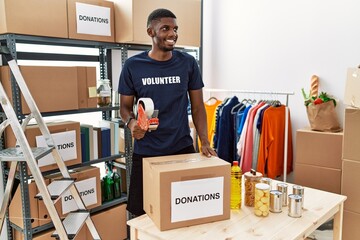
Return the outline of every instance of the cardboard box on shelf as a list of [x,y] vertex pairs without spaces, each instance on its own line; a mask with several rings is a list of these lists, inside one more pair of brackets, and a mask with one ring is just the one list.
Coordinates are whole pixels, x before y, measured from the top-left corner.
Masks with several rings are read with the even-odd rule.
[[351,108],[349,107],[345,109],[344,132],[343,147],[343,151],[342,158],[344,159],[358,161],[360,162],[360,109],[356,108]]
[[177,155],[148,158],[144,158],[143,164],[144,204],[144,210],[154,222],[157,227],[161,230],[165,230],[221,220],[230,219],[230,177],[231,167],[229,163],[216,157],[207,158],[199,153],[191,154]]
[[[127,238],[127,228],[126,221],[127,217],[126,212],[126,204],[123,204],[116,206],[92,215],[91,217],[98,232],[101,238],[107,240],[122,240]],[[86,239],[93,239],[90,232],[86,227]]]
[[148,15],[154,10],[158,8],[166,8],[172,11],[177,16],[177,23],[180,29],[179,36],[177,43],[177,46],[187,46],[198,47],[200,46],[201,20],[201,0],[182,0],[181,4],[176,0],[170,0],[166,1],[160,0],[145,1],[139,0],[110,0],[114,2],[115,9],[116,35],[115,42],[122,43],[147,44],[151,44],[151,38],[147,35],[146,26]]
[[[87,209],[92,209],[101,205],[102,204],[101,197],[100,169],[96,167],[92,166],[87,166],[70,170],[70,177],[76,179],[76,186],[80,194]],[[61,196],[62,197],[54,204],[57,210],[60,217],[64,218],[69,212],[74,211],[78,209],[76,204],[69,190]],[[62,178],[62,174],[59,173],[46,176],[46,177],[51,182],[58,179]],[[45,211],[46,214],[46,208]]]
[[97,97],[96,72],[96,68],[94,67],[77,67],[78,90],[79,101],[78,99],[79,108],[96,108],[97,106]]
[[[45,205],[43,200],[41,200],[37,199],[38,215],[38,225],[41,226],[47,224],[51,222],[51,217],[50,219],[49,213]],[[44,179],[45,183],[47,186],[50,182],[50,180],[45,178]],[[37,191],[37,195],[39,192],[40,191]]]
[[356,161],[348,160],[344,159],[343,162],[343,170],[342,179],[341,194],[347,196],[347,199],[344,204],[344,208],[345,210],[354,212],[360,214],[360,189],[357,187],[360,183],[360,179],[358,178],[358,174],[360,170],[360,162]]
[[68,38],[67,17],[67,11],[66,0],[49,1],[47,0],[32,0],[30,5],[28,0],[0,0],[0,34],[9,33],[29,35]]
[[[9,215],[10,221],[21,228],[24,228],[24,222],[23,224],[24,215],[23,217],[22,198],[21,189],[20,184],[19,184],[16,189],[14,196],[13,196],[9,206]],[[38,217],[39,219],[38,212],[38,208],[37,199],[34,198],[38,192],[37,189],[34,179],[33,181],[32,179],[28,185],[29,197],[28,195],[29,201],[30,211],[31,223],[31,227],[33,228],[39,226]],[[25,181],[23,184],[27,184]]]
[[[48,128],[54,139],[54,141],[64,161],[67,166],[75,165],[81,163],[81,154],[80,131],[80,123],[73,121],[56,121],[47,123]],[[43,138],[40,131],[38,125],[28,125],[25,131],[26,136],[30,147],[44,146]],[[58,169],[58,165],[54,161],[51,155],[48,155],[38,160],[38,165],[42,172],[51,170]],[[5,143],[6,147],[15,147],[16,140],[11,128],[6,128],[5,135]],[[30,171],[27,172],[30,174]]]
[[340,239],[345,240],[351,240],[358,239],[360,236],[360,227],[359,229],[360,221],[360,215],[359,213],[355,213],[350,211],[344,210],[343,215],[343,221],[342,238]]
[[108,1],[96,0],[67,0],[68,12],[68,22],[69,38],[74,39],[89,40],[107,42],[115,42],[115,33],[114,10],[114,6],[113,2]]
[[308,129],[300,129],[296,131],[296,153],[295,160],[296,164],[307,164],[322,167],[341,169],[342,167],[342,147],[343,133],[341,132],[336,133],[328,132],[323,132],[315,131]]
[[[69,110],[75,110],[79,108],[78,99],[78,92],[77,71],[77,67],[64,67],[42,66],[20,66],[20,70],[23,76],[31,94],[40,112],[49,112]],[[12,103],[11,77],[10,68],[4,65],[1,69],[0,79],[8,96]],[[27,114],[31,112],[27,105],[23,96],[21,94],[22,113]]]
[[297,164],[296,162],[294,169],[294,183],[300,185],[317,189],[334,193],[341,194],[341,176],[342,172],[341,169],[328,168],[305,164]]

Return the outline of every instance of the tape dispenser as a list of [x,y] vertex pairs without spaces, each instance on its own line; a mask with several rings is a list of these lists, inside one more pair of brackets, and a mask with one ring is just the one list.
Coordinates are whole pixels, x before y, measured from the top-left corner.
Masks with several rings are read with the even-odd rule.
[[156,130],[159,124],[158,114],[159,110],[154,110],[154,104],[151,98],[140,98],[137,102],[136,109],[137,107],[137,123],[140,128],[147,131],[151,131]]

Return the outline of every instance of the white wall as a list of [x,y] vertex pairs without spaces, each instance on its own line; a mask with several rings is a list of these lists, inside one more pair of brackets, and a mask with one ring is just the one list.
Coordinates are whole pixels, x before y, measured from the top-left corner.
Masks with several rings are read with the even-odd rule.
[[289,97],[289,102],[294,138],[296,129],[309,126],[301,92],[301,88],[310,89],[310,78],[314,73],[320,77],[320,90],[325,91],[339,99],[340,103],[337,111],[342,125],[343,119],[344,106],[343,102],[347,67],[358,67],[360,59],[360,1],[356,0],[228,0],[218,1],[214,0],[203,0],[204,8],[203,41],[203,77],[207,88],[235,89],[294,92],[296,94]]

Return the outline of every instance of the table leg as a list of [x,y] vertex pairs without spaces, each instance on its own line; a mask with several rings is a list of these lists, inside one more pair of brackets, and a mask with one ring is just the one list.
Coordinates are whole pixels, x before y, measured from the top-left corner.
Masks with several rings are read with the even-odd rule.
[[334,215],[333,230],[333,239],[336,240],[340,240],[342,239],[342,235],[343,219],[343,208],[344,204],[343,203],[339,205],[339,211]]
[[130,227],[130,240],[138,240],[138,230],[136,228],[132,227]]

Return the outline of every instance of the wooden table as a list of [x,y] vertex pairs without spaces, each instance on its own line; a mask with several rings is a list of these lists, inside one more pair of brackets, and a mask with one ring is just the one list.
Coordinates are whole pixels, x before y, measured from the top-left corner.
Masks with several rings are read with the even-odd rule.
[[[165,231],[160,231],[146,214],[128,221],[131,231],[131,240],[183,240],[187,239],[196,240],[249,240],[253,239],[272,240],[283,240],[304,239],[316,230],[321,225],[334,217],[334,222],[333,229],[334,239],[340,240],[342,235],[343,206],[346,196],[331,193],[310,188],[305,188],[304,200],[304,209],[301,218],[292,218],[288,216],[288,211],[287,207],[283,207],[282,213],[270,213],[268,217],[263,218],[255,216],[253,212],[253,208],[244,206],[239,210],[232,210],[230,219],[221,221]],[[289,183],[289,194],[293,186]]]

